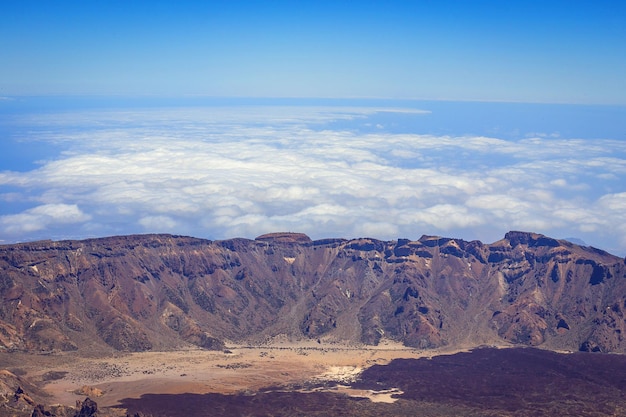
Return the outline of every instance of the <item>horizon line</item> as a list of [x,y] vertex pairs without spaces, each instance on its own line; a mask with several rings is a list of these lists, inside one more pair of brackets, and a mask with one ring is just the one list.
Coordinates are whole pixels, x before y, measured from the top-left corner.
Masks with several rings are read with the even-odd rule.
[[160,99],[204,99],[227,100],[325,100],[333,101],[356,100],[394,101],[407,102],[451,102],[474,103],[519,104],[558,105],[589,106],[626,107],[626,103],[567,101],[551,101],[503,99],[480,99],[439,97],[435,98],[429,97],[403,97],[381,96],[265,96],[229,95],[193,94],[128,93],[44,93],[36,94],[13,94],[0,96],[0,103],[15,101],[21,98],[110,98],[133,99],[145,99],[149,98]]

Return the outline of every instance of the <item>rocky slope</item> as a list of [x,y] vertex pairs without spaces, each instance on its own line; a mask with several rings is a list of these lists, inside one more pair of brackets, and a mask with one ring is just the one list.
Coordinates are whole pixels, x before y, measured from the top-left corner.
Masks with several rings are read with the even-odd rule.
[[222,349],[226,341],[258,343],[276,336],[377,344],[383,337],[421,348],[510,343],[560,349],[626,353],[626,261],[605,252],[532,233],[509,232],[503,240],[491,244],[428,236],[413,241],[402,239],[388,242],[371,239],[331,239],[312,241],[303,234],[281,233],[261,236],[255,240],[241,239],[214,241],[167,235],[124,236],[80,241],[46,241],[0,246],[0,349],[34,351],[108,349],[131,351],[175,348],[191,344],[210,349]]

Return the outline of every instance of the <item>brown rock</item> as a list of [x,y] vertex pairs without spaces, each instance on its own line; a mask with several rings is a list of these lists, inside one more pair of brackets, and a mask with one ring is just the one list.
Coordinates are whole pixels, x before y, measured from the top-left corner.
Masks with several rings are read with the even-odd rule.
[[284,243],[305,244],[309,244],[313,241],[305,234],[300,233],[284,232],[278,233],[271,233],[262,235],[255,238],[255,240],[260,241],[264,241],[276,243]]
[[100,389],[93,387],[85,385],[78,389],[74,393],[81,395],[85,395],[89,397],[99,397],[103,395],[103,391]]
[[74,417],[97,417],[98,408],[97,403],[87,397],[81,404],[77,403],[77,408],[78,410]]
[[623,260],[606,252],[533,233],[511,232],[493,245],[434,236],[385,242],[373,239],[326,239],[313,242],[308,236],[296,233],[275,233],[259,236],[256,240],[234,239],[216,242],[200,239],[166,235],[121,236],[80,241],[36,242],[0,246],[0,347],[36,351],[91,349],[134,351],[178,348],[184,343],[223,351],[224,341],[257,342],[276,336],[337,340],[375,344],[386,338],[419,348],[462,345],[517,344],[572,350],[582,349],[626,353],[626,265]]
[[37,404],[39,405],[36,405],[31,415],[31,417],[52,417],[54,416],[50,411],[46,410],[44,406],[41,404]]

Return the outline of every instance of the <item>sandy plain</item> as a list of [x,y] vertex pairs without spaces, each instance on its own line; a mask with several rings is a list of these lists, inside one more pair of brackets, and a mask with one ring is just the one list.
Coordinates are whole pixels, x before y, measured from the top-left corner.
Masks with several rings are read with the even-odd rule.
[[186,349],[174,351],[119,354],[89,358],[73,354],[48,355],[21,368],[28,379],[41,382],[41,386],[51,397],[49,403],[72,405],[88,396],[98,402],[101,407],[115,407],[123,398],[138,398],[143,394],[180,394],[184,393],[203,394],[207,393],[236,394],[255,392],[264,389],[308,391],[313,390],[331,390],[354,396],[366,397],[379,402],[394,402],[393,394],[401,393],[393,389],[381,392],[356,390],[349,387],[349,383],[355,380],[362,371],[370,366],[386,364],[397,358],[416,358],[455,353],[461,351],[422,351],[389,342],[382,343],[378,346],[358,346],[318,343],[314,341],[296,342],[276,342],[260,346],[230,345],[225,351],[211,351],[196,349]]

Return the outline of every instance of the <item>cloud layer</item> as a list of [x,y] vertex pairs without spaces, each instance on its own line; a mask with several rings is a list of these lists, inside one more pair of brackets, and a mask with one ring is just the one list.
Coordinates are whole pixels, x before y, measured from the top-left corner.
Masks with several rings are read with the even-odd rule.
[[[367,134],[350,128],[350,123],[365,125],[368,117],[377,111],[391,112],[395,109],[249,107],[140,110],[67,113],[24,118],[15,123],[36,127],[32,146],[60,143],[65,151],[32,170],[0,172],[0,198],[5,208],[0,217],[0,232],[4,241],[155,232],[166,232],[218,239],[238,236],[253,237],[271,231],[301,231],[314,238],[370,236],[385,239],[436,234],[490,242],[501,238],[508,229],[535,231],[558,237],[579,237],[590,243],[623,255],[626,251],[626,145],[621,141],[609,139],[586,140],[538,134],[516,140],[479,136],[439,136],[390,132],[380,125]],[[332,128],[339,119],[346,128]]]

